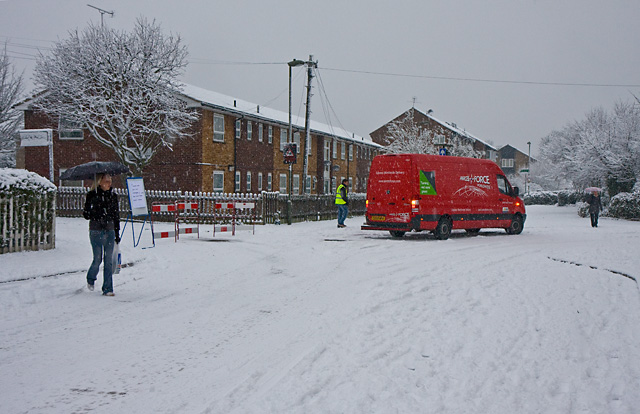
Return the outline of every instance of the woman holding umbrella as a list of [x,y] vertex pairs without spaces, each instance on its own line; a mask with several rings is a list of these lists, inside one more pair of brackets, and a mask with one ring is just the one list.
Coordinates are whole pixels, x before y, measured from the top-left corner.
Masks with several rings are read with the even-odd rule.
[[114,296],[112,279],[113,265],[112,257],[115,243],[119,244],[120,240],[119,206],[117,196],[111,189],[112,179],[110,173],[96,174],[91,190],[87,194],[83,215],[85,219],[90,220],[89,226],[90,240],[93,252],[93,261],[87,273],[87,286],[90,291],[94,291],[94,285],[100,265],[104,258],[104,277],[102,291],[104,296]]
[[602,209],[601,197],[599,196],[600,189],[596,187],[590,187],[584,190],[590,194],[587,197],[587,202],[589,205],[589,210],[591,221],[592,227],[598,227],[598,221],[599,213]]

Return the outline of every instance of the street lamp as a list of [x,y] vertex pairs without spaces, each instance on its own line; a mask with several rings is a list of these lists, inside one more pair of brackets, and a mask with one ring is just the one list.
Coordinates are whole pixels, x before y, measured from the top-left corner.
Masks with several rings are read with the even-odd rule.
[[[292,142],[292,67],[303,66],[305,62],[297,59],[293,59],[287,63],[289,68],[289,103],[288,113],[289,117],[288,132],[288,143]],[[289,182],[288,191],[289,197],[287,205],[288,209],[288,224],[291,224],[291,210],[292,176],[292,163],[289,163]]]
[[527,176],[527,194],[530,194],[530,173],[531,175],[530,168],[530,163],[531,145],[531,141],[527,142],[528,146],[528,157]]

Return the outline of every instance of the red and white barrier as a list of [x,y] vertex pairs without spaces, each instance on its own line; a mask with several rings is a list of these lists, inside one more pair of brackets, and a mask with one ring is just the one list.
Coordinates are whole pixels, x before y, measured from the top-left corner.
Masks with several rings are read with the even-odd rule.
[[[153,238],[155,246],[155,238],[165,238],[174,237],[174,241],[177,242],[180,234],[197,234],[199,239],[199,226],[200,222],[199,211],[199,207],[198,203],[179,202],[177,201],[172,204],[152,204],[152,210],[151,221]],[[174,231],[156,232],[153,231],[153,213],[158,213],[161,212],[172,212],[175,214],[174,227]],[[184,227],[180,228],[180,221],[185,219],[180,214],[180,212],[188,212],[195,211],[197,212],[197,227]]]
[[223,225],[217,224],[214,221],[213,234],[215,238],[216,232],[231,232],[233,236],[235,236],[235,232],[249,230],[255,234],[255,224],[248,225],[244,224],[236,224],[236,210],[240,210],[255,209],[255,202],[227,202],[223,203],[215,203],[215,209],[225,209],[232,210],[232,223]]

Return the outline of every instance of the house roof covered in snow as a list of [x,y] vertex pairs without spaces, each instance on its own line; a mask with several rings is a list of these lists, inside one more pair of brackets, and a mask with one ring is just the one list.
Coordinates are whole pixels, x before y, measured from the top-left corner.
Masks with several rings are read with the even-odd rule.
[[[289,113],[266,107],[216,92],[208,90],[188,84],[183,84],[181,93],[187,98],[202,106],[215,108],[240,115],[272,122],[285,125],[288,125],[289,119]],[[378,147],[382,146],[373,142],[370,137],[363,137],[341,128],[311,120],[310,127],[311,131],[315,133],[330,136],[368,145]],[[297,129],[304,129],[305,125],[305,121],[304,117],[292,115],[292,126]]]
[[477,141],[483,144],[487,147],[495,151],[499,150],[492,145],[481,139],[471,134],[465,130],[457,127],[457,125],[439,120],[433,116],[428,112],[419,111],[421,110],[414,108],[412,108],[437,123],[461,136],[465,137],[474,141]]

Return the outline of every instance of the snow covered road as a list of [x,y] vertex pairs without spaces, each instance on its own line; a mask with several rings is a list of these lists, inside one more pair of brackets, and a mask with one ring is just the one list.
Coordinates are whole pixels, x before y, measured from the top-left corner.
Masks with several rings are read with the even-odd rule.
[[85,289],[84,271],[91,260],[85,220],[58,219],[57,250],[0,256],[0,281],[34,277],[25,281],[0,283],[0,389],[0,412],[12,413],[466,413],[636,413],[640,403],[640,292],[634,279],[640,277],[640,223],[603,218],[595,230],[570,207],[531,206],[523,234],[515,236],[489,229],[473,237],[457,232],[448,241],[437,241],[429,234],[412,234],[399,241],[386,233],[360,231],[361,217],[349,219],[347,229],[336,229],[334,221],[258,227],[255,235],[186,237],[177,242],[162,240],[152,249],[133,248],[129,234],[122,243],[124,261],[135,263],[115,277],[115,298],[106,298]]

